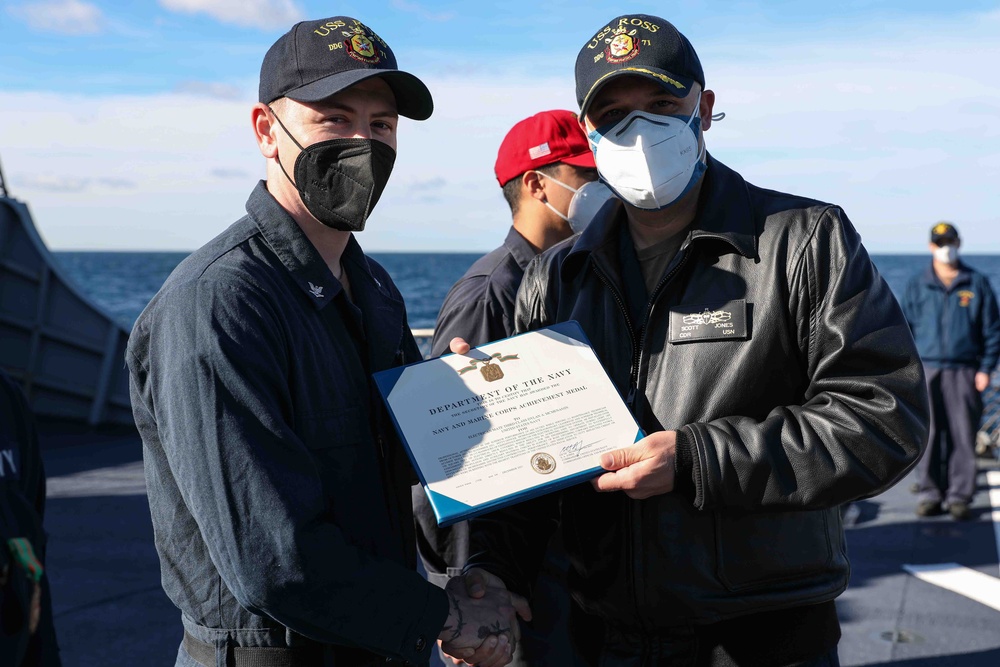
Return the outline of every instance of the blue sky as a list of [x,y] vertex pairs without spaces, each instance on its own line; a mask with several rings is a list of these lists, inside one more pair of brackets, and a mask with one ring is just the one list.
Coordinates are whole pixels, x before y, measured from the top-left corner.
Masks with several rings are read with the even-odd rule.
[[724,119],[705,134],[710,152],[757,184],[842,204],[873,252],[922,252],[929,226],[938,219],[953,219],[965,236],[967,249],[1000,253],[1000,75],[1000,2],[756,2],[614,3],[578,2],[305,2],[301,0],[159,0],[124,2],[93,0],[0,0],[0,157],[12,194],[30,205],[43,238],[55,249],[194,249],[241,215],[246,195],[264,171],[248,125],[260,62],[267,47],[297,19],[349,15],[368,23],[393,47],[401,66],[423,78],[435,96],[436,112],[428,122],[401,124],[399,154],[393,177],[360,242],[370,250],[487,250],[501,242],[510,219],[491,171],[497,146],[512,123],[545,108],[575,108],[573,65],[578,48],[611,18],[624,12],[658,14],[671,21],[695,43]]

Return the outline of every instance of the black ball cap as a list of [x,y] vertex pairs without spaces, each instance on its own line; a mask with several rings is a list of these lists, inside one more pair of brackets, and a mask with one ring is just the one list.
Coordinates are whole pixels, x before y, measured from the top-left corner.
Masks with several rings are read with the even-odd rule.
[[394,93],[399,114],[417,120],[426,120],[433,111],[432,97],[425,84],[412,74],[399,70],[392,50],[376,33],[358,20],[343,15],[326,19],[300,22],[273,44],[265,55],[261,69],[259,87],[259,101],[266,104],[284,96],[303,103],[320,101],[368,78],[382,77]]
[[931,228],[930,239],[931,243],[938,245],[950,243],[955,243],[959,238],[958,232],[954,225],[948,222],[943,221],[937,223]]
[[704,75],[700,61],[691,43],[670,23],[662,18],[643,14],[632,14],[618,17],[607,23],[582,47],[577,59],[575,72],[577,99],[583,116],[597,93],[606,83],[620,76],[631,75],[643,76],[659,83],[674,96],[682,98],[688,96],[695,81],[704,88]]

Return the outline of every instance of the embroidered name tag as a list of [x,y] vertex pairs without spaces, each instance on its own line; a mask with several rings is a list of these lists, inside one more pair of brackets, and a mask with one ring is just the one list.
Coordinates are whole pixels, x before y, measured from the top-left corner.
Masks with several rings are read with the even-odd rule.
[[669,324],[669,343],[681,343],[695,341],[725,339],[745,340],[747,336],[747,305],[744,298],[719,305],[682,305],[671,309]]

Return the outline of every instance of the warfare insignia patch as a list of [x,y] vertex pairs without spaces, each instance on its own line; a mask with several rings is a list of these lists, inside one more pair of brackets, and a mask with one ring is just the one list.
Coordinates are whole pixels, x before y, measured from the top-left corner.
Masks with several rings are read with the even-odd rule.
[[956,293],[959,298],[959,305],[962,307],[969,307],[971,300],[975,298],[974,292],[967,290],[961,290]]

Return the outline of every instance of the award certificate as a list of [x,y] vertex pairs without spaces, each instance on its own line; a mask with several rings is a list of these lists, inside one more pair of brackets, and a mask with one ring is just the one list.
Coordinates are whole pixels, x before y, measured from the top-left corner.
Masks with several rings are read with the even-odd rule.
[[472,348],[466,355],[453,354],[374,374],[375,379],[441,527],[588,479],[601,472],[600,454],[632,444],[643,435],[577,323],[572,321]]

